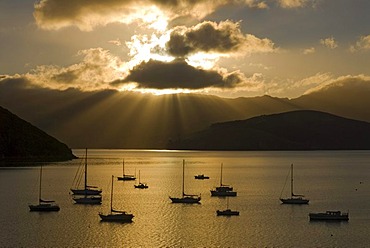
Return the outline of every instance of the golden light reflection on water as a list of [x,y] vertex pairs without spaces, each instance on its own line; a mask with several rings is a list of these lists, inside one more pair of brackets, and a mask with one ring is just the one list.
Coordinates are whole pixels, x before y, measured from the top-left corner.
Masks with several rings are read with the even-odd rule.
[[[355,244],[364,247],[370,240],[366,234],[369,230],[368,213],[370,202],[364,199],[370,194],[370,190],[365,184],[370,181],[370,169],[367,165],[370,158],[370,152],[219,152],[112,150],[89,150],[89,183],[103,188],[103,203],[99,206],[83,206],[73,204],[69,191],[76,170],[82,159],[70,162],[49,164],[44,167],[44,186],[43,194],[47,198],[55,200],[62,209],[57,213],[29,213],[27,203],[37,202],[37,179],[40,167],[32,167],[25,169],[0,169],[1,184],[0,191],[2,196],[0,244],[4,246],[45,246],[114,247],[118,245],[127,247],[295,247],[305,243],[307,247],[330,246],[334,240],[338,247],[347,247]],[[135,181],[115,181],[114,202],[113,207],[135,214],[132,224],[101,223],[97,212],[109,212],[110,183],[111,175],[122,175],[122,158],[125,158],[126,171],[131,172],[141,170],[142,178],[149,185],[149,189],[141,190],[134,188]],[[281,205],[278,198],[291,162],[295,161],[296,188],[310,199],[310,204],[306,206],[289,206]],[[226,209],[226,198],[210,197],[209,190],[219,184],[220,162],[224,162],[224,182],[233,185],[238,193],[237,197],[230,198],[229,207],[240,211],[240,216],[228,218],[216,216],[216,209]],[[339,208],[343,210],[351,209],[350,223],[337,225],[313,224],[308,221],[308,212]],[[202,194],[201,204],[192,205],[172,204],[168,196],[181,194],[182,158],[186,160],[185,177],[186,192]],[[210,176],[210,180],[195,180],[193,176],[202,173]],[[77,156],[83,155],[84,150],[73,150]],[[332,233],[334,238],[328,239],[327,233]]]

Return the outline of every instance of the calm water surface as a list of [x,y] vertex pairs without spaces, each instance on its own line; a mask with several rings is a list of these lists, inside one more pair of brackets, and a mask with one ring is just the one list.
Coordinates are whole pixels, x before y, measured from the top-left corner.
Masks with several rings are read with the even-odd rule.
[[[50,213],[29,212],[28,203],[37,203],[39,169],[38,165],[0,169],[1,196],[0,211],[0,247],[262,247],[370,247],[370,151],[300,152],[202,152],[123,150],[89,150],[89,184],[103,188],[103,204],[96,206],[87,206],[74,204],[69,193],[77,169],[83,162],[82,158],[68,162],[44,164],[43,172],[43,198],[55,200],[61,207],[60,212]],[[101,222],[97,212],[109,212],[109,206],[111,175],[121,176],[123,157],[125,161],[125,174],[134,174],[141,170],[141,181],[149,184],[149,189],[142,190],[134,188],[135,181],[115,181],[114,207],[135,214],[133,222],[124,224]],[[238,193],[237,197],[230,198],[229,207],[240,211],[240,216],[224,217],[216,216],[216,209],[226,209],[226,198],[210,197],[210,190],[220,183],[220,163],[224,163],[223,180],[224,184],[231,184]],[[310,200],[310,205],[300,206],[281,205],[279,199],[292,162],[294,166],[295,191],[306,195]],[[344,223],[309,222],[308,212],[334,210],[350,211],[350,222]],[[185,192],[192,194],[202,193],[201,204],[192,205],[172,204],[168,196],[181,196],[182,162],[184,158],[186,162],[185,174]],[[194,175],[203,173],[210,176],[210,180],[195,180]],[[84,157],[84,150],[74,150],[75,155]]]

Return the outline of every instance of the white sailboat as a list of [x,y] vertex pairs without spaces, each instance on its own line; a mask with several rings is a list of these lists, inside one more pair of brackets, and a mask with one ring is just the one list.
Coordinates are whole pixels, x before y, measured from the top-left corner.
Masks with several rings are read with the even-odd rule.
[[60,209],[60,207],[52,200],[44,200],[41,198],[42,184],[42,164],[40,168],[39,185],[39,191],[38,204],[36,205],[29,205],[30,211],[41,211],[45,212],[50,211],[59,211]]
[[134,185],[135,188],[144,189],[148,188],[148,185],[146,183],[142,183],[140,180],[140,169],[139,171],[139,183],[136,185]]
[[221,172],[220,181],[220,185],[219,187],[215,187],[215,189],[211,190],[211,196],[237,196],[237,192],[235,191],[233,191],[233,187],[226,185],[222,183],[222,179],[223,163],[221,163]]
[[125,165],[124,159],[123,158],[122,167],[122,175],[121,177],[117,177],[117,180],[125,181],[129,181],[136,180],[136,176],[135,175],[131,175],[125,174],[125,169],[124,171]]
[[309,199],[305,199],[304,196],[305,195],[294,194],[293,187],[293,164],[291,164],[290,173],[291,178],[290,183],[290,197],[286,198],[282,198],[281,196],[284,190],[284,187],[283,189],[280,196],[280,201],[284,204],[307,204],[309,203]]
[[99,213],[99,215],[101,219],[101,221],[114,222],[131,222],[134,216],[135,215],[127,213],[124,211],[118,210],[114,210],[113,207],[113,188],[114,190],[113,184],[114,180],[114,176],[112,175],[111,195],[110,200],[110,213],[108,214]]
[[[84,185],[83,189],[78,187],[79,181],[78,179],[76,187],[71,189],[72,193],[75,195],[85,195],[83,196],[92,195],[100,195],[102,191],[103,190],[99,189],[95,186],[89,186],[87,182],[88,177],[87,162],[87,148],[85,151],[85,156],[84,175]],[[79,169],[76,173],[76,175],[75,179],[78,178],[79,178]]]
[[224,210],[217,210],[216,212],[217,216],[228,216],[239,215],[239,211],[233,210],[232,211],[229,207],[229,198],[227,198],[227,208]]
[[178,198],[174,197],[170,197],[172,203],[190,203],[188,204],[196,203],[200,203],[201,197],[200,195],[193,195],[185,194],[184,189],[184,184],[185,160],[183,160],[183,165],[182,182],[182,197]]

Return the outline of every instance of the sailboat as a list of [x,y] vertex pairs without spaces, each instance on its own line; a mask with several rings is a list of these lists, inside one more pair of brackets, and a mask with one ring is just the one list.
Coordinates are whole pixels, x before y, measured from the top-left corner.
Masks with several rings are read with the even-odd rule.
[[101,219],[101,221],[116,222],[131,222],[134,216],[133,214],[129,214],[124,211],[118,210],[114,210],[113,207],[113,187],[114,177],[112,174],[111,196],[110,199],[110,213],[108,214],[99,213],[99,215]]
[[184,184],[185,160],[183,160],[183,166],[182,183],[182,196],[181,198],[171,197],[170,198],[173,204],[174,203],[190,203],[188,204],[196,203],[200,203],[201,197],[200,195],[193,195],[185,194],[184,189]]
[[52,200],[44,200],[41,198],[42,182],[42,164],[40,170],[39,187],[39,191],[38,204],[36,205],[29,205],[30,211],[59,211],[60,209],[60,207]]
[[139,184],[138,185],[134,185],[135,188],[144,189],[148,188],[148,185],[145,183],[141,183],[140,178],[140,169],[139,171]]
[[235,191],[233,191],[233,187],[226,185],[222,183],[222,177],[223,163],[221,163],[221,171],[220,182],[220,186],[215,188],[216,189],[211,190],[211,196],[237,196],[237,192]]
[[[280,195],[280,201],[284,204],[307,204],[309,203],[309,199],[305,199],[303,195],[294,194],[293,191],[293,164],[291,164],[290,172],[291,180],[291,187],[290,191],[291,195],[290,198],[282,198]],[[283,193],[284,189],[283,187],[283,190],[281,194]]]
[[226,210],[217,210],[216,212],[217,216],[226,216],[239,215],[239,211],[233,210],[232,211],[229,207],[229,198],[227,198],[227,206]]
[[133,175],[126,175],[124,169],[125,165],[124,160],[123,158],[122,167],[122,177],[117,177],[118,180],[127,181],[137,180],[135,179],[137,178]]
[[[103,190],[99,189],[95,186],[89,186],[87,183],[87,178],[88,173],[87,166],[87,148],[85,151],[85,156],[84,175],[84,188],[81,189],[77,187],[71,189],[74,195],[100,195],[102,191]],[[76,173],[76,177],[78,177],[79,169]]]

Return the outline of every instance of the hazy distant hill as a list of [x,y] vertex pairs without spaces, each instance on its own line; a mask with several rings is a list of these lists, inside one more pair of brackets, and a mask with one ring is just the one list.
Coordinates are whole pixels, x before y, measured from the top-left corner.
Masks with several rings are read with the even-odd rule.
[[204,129],[215,123],[246,119],[257,116],[299,110],[316,110],[348,118],[370,122],[370,82],[359,80],[355,82],[351,81],[334,84],[313,93],[294,99],[280,98],[265,96],[230,99],[204,95],[188,94],[162,95],[158,96],[147,94],[124,92],[109,90],[90,92],[83,92],[77,89],[70,89],[62,91],[34,87],[30,87],[24,79],[3,79],[0,83],[0,104],[69,146],[73,148],[134,148],[165,148],[169,141],[173,141],[185,138],[190,134]]
[[49,161],[60,161],[69,160],[75,158],[71,150],[64,144],[35,127],[29,123],[21,119],[4,108],[0,107],[0,161],[40,161],[44,162]]
[[173,142],[169,148],[176,149],[222,150],[347,150],[370,149],[370,123],[348,119],[321,112],[313,111],[293,111],[279,114],[265,115],[245,120],[235,121],[215,124],[204,130],[195,134],[191,137],[177,142]]

